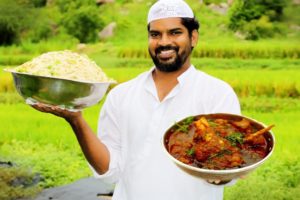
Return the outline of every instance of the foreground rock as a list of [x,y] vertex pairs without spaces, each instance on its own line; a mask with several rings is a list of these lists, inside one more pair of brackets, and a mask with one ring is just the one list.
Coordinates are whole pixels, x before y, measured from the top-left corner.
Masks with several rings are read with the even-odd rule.
[[46,189],[39,194],[35,199],[36,200],[106,200],[111,199],[111,198],[113,191],[113,185],[109,185],[100,181],[100,180],[96,179],[92,177],[87,178],[81,179],[71,184],[70,184],[63,186],[52,188]]

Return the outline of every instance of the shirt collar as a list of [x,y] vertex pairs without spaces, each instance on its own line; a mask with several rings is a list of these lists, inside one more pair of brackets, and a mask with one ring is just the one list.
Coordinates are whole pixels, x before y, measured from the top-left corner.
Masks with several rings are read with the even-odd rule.
[[[157,98],[157,93],[155,85],[153,78],[152,73],[155,68],[155,66],[154,66],[147,72],[146,77],[144,88],[145,86],[146,91],[150,92],[153,96]],[[178,86],[181,87],[190,79],[191,74],[195,71],[197,70],[195,68],[192,64],[187,70],[180,75],[177,79],[179,83]],[[176,91],[172,93],[171,92],[171,96],[173,96],[178,92]]]
[[[187,78],[188,80],[189,75],[193,73],[196,69],[195,69],[194,65],[190,65],[190,67],[177,78],[178,81],[181,85]],[[147,81],[150,79],[152,79],[153,83],[154,81],[152,75],[152,73],[155,68],[155,66],[153,66],[147,73],[147,78],[146,76]]]
[[191,74],[195,71],[197,70],[195,68],[192,64],[187,70],[180,75],[177,79],[180,85],[181,85],[185,82],[186,82],[187,79],[189,79]]

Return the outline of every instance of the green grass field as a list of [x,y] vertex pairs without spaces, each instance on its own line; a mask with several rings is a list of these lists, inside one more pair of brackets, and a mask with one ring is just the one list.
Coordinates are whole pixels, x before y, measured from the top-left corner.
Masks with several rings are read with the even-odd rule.
[[[300,195],[300,158],[298,153],[300,149],[298,144],[300,128],[300,106],[299,102],[300,86],[299,59],[253,59],[248,60],[238,59],[222,59],[204,58],[202,59],[194,59],[193,62],[198,68],[231,84],[240,98],[243,114],[268,124],[276,124],[273,130],[276,140],[275,151],[270,159],[246,178],[238,181],[234,186],[225,188],[224,200],[242,199],[249,200],[255,199],[260,200],[268,199],[281,200],[297,200]],[[0,71],[0,160],[12,160],[22,167],[42,174],[45,179],[40,185],[44,187],[51,187],[66,184],[84,177],[92,175],[73,133],[70,127],[64,120],[48,114],[38,112],[26,105],[21,97],[16,92],[13,85],[11,75],[2,71],[3,65]],[[90,53],[91,57],[99,64],[108,75],[120,83],[128,80],[151,68],[151,62],[147,59],[118,58],[112,59],[97,57],[98,53]],[[97,120],[101,103],[84,110],[84,115],[95,132],[97,128]]]
[[[65,184],[91,174],[80,150],[76,140],[68,124],[63,120],[48,114],[40,113],[31,108],[23,103],[12,105],[0,104],[1,113],[0,118],[1,123],[6,125],[0,127],[1,136],[0,141],[0,150],[2,159],[12,159],[25,167],[29,167],[45,176],[46,180],[42,185],[48,187]],[[296,152],[300,151],[298,144],[300,128],[299,110],[286,111],[283,109],[272,112],[267,112],[244,110],[243,114],[268,124],[275,124],[273,131],[275,135],[276,141],[275,151],[271,158],[256,171],[252,173],[245,179],[241,180],[234,186],[226,188],[225,199],[256,199],[259,192],[261,199],[295,199],[299,192],[300,178],[299,180],[300,168],[299,156]],[[101,105],[99,104],[84,111],[85,116],[94,130],[96,129],[97,116]],[[242,99],[245,105],[252,102],[247,99]],[[269,104],[277,104],[279,100],[274,100]]]
[[[289,65],[282,67],[260,68],[258,64],[254,62],[253,67],[227,67],[216,69],[215,63],[205,61],[210,65],[206,67],[200,66],[203,70],[232,84],[240,96],[241,105],[243,114],[268,124],[276,124],[273,130],[276,140],[275,151],[271,158],[259,168],[244,179],[238,181],[234,186],[225,188],[225,200],[241,199],[250,200],[254,199],[297,200],[300,193],[300,156],[295,152],[300,152],[298,144],[300,128],[300,111],[299,96],[290,96],[286,94],[290,91],[299,91],[300,82],[297,78],[300,72],[296,67],[298,60],[288,61]],[[38,112],[26,105],[13,89],[10,74],[0,72],[0,88],[7,88],[9,92],[4,89],[0,93],[0,119],[1,123],[0,130],[0,159],[5,160],[12,160],[25,168],[29,168],[40,173],[45,177],[45,181],[41,183],[41,187],[51,187],[65,184],[90,175],[90,171],[70,127],[64,120],[48,114]],[[108,67],[103,70],[110,76],[121,82],[125,81],[150,68],[148,67]],[[95,132],[97,128],[97,119],[102,102],[84,111],[84,115]],[[282,91],[282,95],[274,95],[277,89]],[[273,61],[266,61],[272,66]],[[288,88],[291,84],[295,89]],[[237,65],[244,62],[237,61]],[[247,89],[248,93],[242,92]],[[249,60],[245,62],[252,63]]]
[[[266,124],[275,124],[273,131],[276,139],[274,152],[270,159],[255,171],[250,174],[244,179],[239,180],[235,185],[225,189],[224,200],[296,200],[300,199],[300,148],[298,144],[300,140],[300,58],[300,31],[290,27],[299,27],[299,6],[290,5],[284,10],[285,18],[281,23],[281,28],[288,34],[278,35],[273,38],[251,41],[243,40],[235,36],[235,33],[226,28],[227,18],[211,10],[208,6],[200,5],[198,0],[187,0],[192,6],[201,24],[199,42],[193,53],[192,63],[198,68],[229,83],[235,90],[240,100],[243,114]],[[41,188],[53,187],[69,183],[92,174],[82,153],[70,126],[63,120],[49,114],[41,113],[26,105],[21,97],[17,94],[13,84],[11,74],[2,71],[6,67],[13,67],[21,64],[44,52],[68,49],[86,54],[100,66],[107,74],[119,83],[126,81],[149,69],[153,65],[147,51],[147,30],[145,25],[146,13],[150,4],[143,1],[127,1],[123,6],[119,3],[105,4],[98,8],[106,25],[113,21],[117,23],[117,28],[113,37],[91,44],[86,44],[83,49],[78,48],[78,40],[66,35],[57,35],[52,38],[35,43],[28,41],[22,41],[18,45],[0,46],[0,161],[12,161],[25,170],[34,173],[40,173],[44,179],[40,184]],[[84,110],[84,116],[95,132],[97,128],[97,121],[102,102]],[[10,200],[2,186],[0,175],[0,199]],[[14,189],[10,194],[16,196]]]
[[[234,185],[225,189],[224,200],[300,200],[300,148],[298,144],[300,140],[300,56],[299,5],[289,4],[284,10],[284,18],[279,24],[283,34],[277,35],[273,38],[266,38],[255,41],[244,40],[237,37],[235,33],[227,28],[227,17],[212,10],[207,6],[199,4],[199,0],[186,0],[192,7],[201,24],[199,42],[193,53],[192,63],[198,68],[229,83],[237,93],[241,103],[242,113],[247,116],[268,124],[275,124],[273,131],[276,139],[274,153],[268,161],[245,178],[240,180]],[[20,43],[8,46],[0,46],[0,161],[11,161],[17,164],[21,169],[31,173],[39,173],[44,178],[40,185],[41,189],[67,184],[84,177],[91,176],[91,172],[70,127],[64,120],[48,114],[38,112],[24,103],[23,99],[17,94],[10,74],[2,71],[6,67],[14,67],[27,61],[42,53],[67,49],[86,54],[100,66],[107,74],[119,83],[126,81],[149,69],[153,65],[147,51],[147,32],[145,21],[151,1],[121,1],[99,6],[99,14],[106,25],[115,21],[117,25],[113,37],[90,44],[83,45],[78,49],[79,41],[72,36],[60,33],[51,38],[34,43],[23,39]],[[0,199],[9,200],[13,197],[18,199],[29,196],[37,191],[18,188],[24,191],[22,196],[12,187],[3,189],[3,178],[13,178],[19,174],[19,169],[9,172],[0,167]],[[95,132],[97,128],[97,121],[102,102],[84,110],[84,116]]]
[[[240,97],[253,96],[285,97],[300,97],[300,82],[297,77],[300,77],[300,72],[297,68],[299,65],[298,60],[286,60],[280,61],[281,65],[274,64],[277,60],[266,61],[265,64],[276,67],[264,68],[257,67],[262,64],[261,59],[255,62],[253,61],[249,63],[249,61],[244,63],[239,60],[230,61],[222,59],[220,62],[217,58],[216,60],[209,60],[201,64],[197,59],[195,65],[195,66],[200,69],[229,83],[235,90]],[[116,60],[114,64],[115,67],[103,67],[103,69],[107,74],[109,76],[113,77],[116,81],[120,83],[135,77],[139,74],[150,69],[151,65],[143,62],[135,62],[135,58],[133,61],[127,60],[129,63],[133,63],[134,67],[120,65]],[[0,92],[11,92],[15,90],[12,83],[12,78],[10,74],[1,70],[5,67],[0,67]],[[241,67],[233,68],[228,66],[234,66],[236,61]],[[250,66],[249,68],[243,66],[247,64],[247,62]],[[224,67],[219,67],[215,62],[220,64]],[[250,67],[252,63],[256,67]],[[144,64],[144,66],[140,65]]]

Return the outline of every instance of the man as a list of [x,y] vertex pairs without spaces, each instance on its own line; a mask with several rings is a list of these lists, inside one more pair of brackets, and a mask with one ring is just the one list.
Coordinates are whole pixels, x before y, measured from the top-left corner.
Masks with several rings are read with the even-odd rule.
[[188,116],[209,113],[226,112],[240,114],[240,109],[238,99],[230,86],[224,82],[195,69],[190,61],[192,49],[196,46],[198,38],[198,30],[199,26],[190,7],[183,0],[160,0],[151,7],[148,17],[148,29],[149,51],[155,65],[152,69],[125,83],[119,85],[109,92],[100,114],[97,138],[83,118],[80,112],[68,112],[55,107],[50,108],[39,104],[33,107],[44,112],[50,112],[66,119],[72,127],[86,157],[93,169],[97,177],[110,182],[116,183],[113,200],[204,200],[223,199],[223,186],[215,185],[189,175],[177,167],[164,153],[161,143],[162,137],[167,128],[175,122]]

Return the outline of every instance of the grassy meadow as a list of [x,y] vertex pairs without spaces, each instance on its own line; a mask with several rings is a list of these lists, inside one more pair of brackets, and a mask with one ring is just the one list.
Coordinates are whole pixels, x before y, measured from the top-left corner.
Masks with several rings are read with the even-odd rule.
[[[201,70],[218,77],[232,84],[240,98],[243,114],[268,124],[275,124],[274,132],[276,140],[276,146],[273,156],[257,170],[238,182],[233,186],[225,189],[225,199],[279,199],[296,199],[300,192],[300,158],[296,152],[300,152],[298,142],[300,138],[299,133],[300,116],[299,89],[300,82],[297,78],[300,70],[291,64],[287,69],[283,68],[260,69],[259,65],[255,67],[243,68],[228,67],[219,69],[214,67],[201,67]],[[2,96],[7,98],[0,98],[0,119],[1,123],[0,130],[0,158],[6,160],[12,160],[23,167],[42,174],[45,179],[40,185],[44,187],[51,187],[66,184],[91,174],[70,127],[64,120],[51,115],[38,112],[26,105],[13,88],[10,74],[0,72]],[[125,81],[150,68],[144,67],[111,67],[103,68],[106,73],[120,82]],[[101,103],[84,110],[84,115],[94,131],[96,131],[98,114],[101,107]],[[4,82],[1,80],[9,80]]]
[[[10,161],[16,164],[14,171],[6,171],[0,167],[0,199],[9,200],[32,196],[42,189],[67,184],[92,174],[85,160],[71,128],[64,120],[48,114],[38,112],[27,105],[16,91],[10,73],[4,72],[4,68],[17,66],[45,52],[67,49],[86,54],[100,66],[108,76],[113,77],[119,84],[128,80],[149,69],[153,65],[147,50],[147,33],[145,25],[145,20],[150,2],[143,0],[125,3],[106,4],[98,8],[105,23],[116,22],[117,26],[114,36],[108,39],[88,44],[80,44],[78,40],[65,35],[59,35],[46,40],[42,40],[37,43],[25,41],[9,46],[0,46],[0,161]],[[236,37],[234,33],[226,28],[226,17],[215,12],[194,0],[187,0],[193,7],[201,23],[199,43],[193,52],[192,62],[196,68],[221,79],[229,83],[234,89],[239,97],[243,114],[266,124],[275,124],[273,130],[276,140],[274,153],[268,161],[245,178],[238,181],[234,186],[226,187],[224,200],[240,200],[296,200],[300,199],[300,148],[298,144],[300,139],[300,29],[289,28],[296,24],[299,28],[300,6],[288,6],[284,11],[286,15],[281,25],[283,33],[271,38],[265,38],[255,41],[249,41]],[[11,181],[13,176],[21,176],[20,169],[30,172],[28,176],[39,174],[42,178],[38,186],[33,190],[26,188],[4,187],[3,180]],[[95,105],[82,111],[93,131],[97,130],[98,115],[104,100]]]

